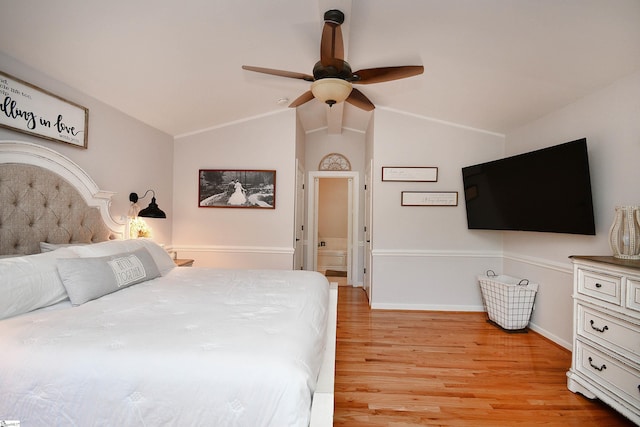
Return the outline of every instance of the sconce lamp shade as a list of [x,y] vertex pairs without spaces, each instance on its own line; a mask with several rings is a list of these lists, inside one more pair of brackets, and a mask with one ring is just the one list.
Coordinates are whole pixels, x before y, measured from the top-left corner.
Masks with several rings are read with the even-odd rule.
[[350,82],[337,78],[323,78],[313,82],[311,86],[311,90],[315,98],[331,106],[337,103],[344,102],[349,96],[352,90],[352,85]]
[[[141,199],[145,197],[150,192],[152,192],[152,198],[150,204],[145,208],[137,212],[137,216],[141,217],[156,218],[166,218],[165,212],[161,210],[158,206],[156,202],[155,193],[153,190],[147,190]],[[135,205],[139,199],[137,193],[130,193],[129,198],[133,205]]]
[[156,198],[152,197],[151,201],[148,207],[141,210],[137,215],[141,217],[160,218],[166,218],[166,214],[159,208],[156,202]]

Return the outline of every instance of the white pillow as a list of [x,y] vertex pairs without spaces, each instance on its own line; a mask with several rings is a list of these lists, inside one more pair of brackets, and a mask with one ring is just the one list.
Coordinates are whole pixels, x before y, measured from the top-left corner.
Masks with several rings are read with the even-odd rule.
[[158,277],[160,274],[155,262],[146,248],[141,248],[132,252],[128,252],[101,257],[62,259],[58,260],[58,271],[71,301],[72,305],[76,306],[135,284]]
[[49,252],[57,249],[72,246],[86,245],[89,243],[76,243],[60,244],[56,244],[45,242],[40,242],[39,244],[41,253]]
[[142,248],[146,248],[153,258],[162,276],[166,275],[172,269],[176,267],[175,263],[166,250],[151,240],[147,239],[129,239],[127,240],[112,240],[89,245],[73,247],[73,250],[81,257],[93,257],[106,256],[126,252],[130,252]]
[[69,258],[78,256],[71,249],[63,248],[54,251],[40,254],[0,259],[0,319],[11,317],[54,304],[67,299],[67,294],[57,270],[56,265],[58,258]]

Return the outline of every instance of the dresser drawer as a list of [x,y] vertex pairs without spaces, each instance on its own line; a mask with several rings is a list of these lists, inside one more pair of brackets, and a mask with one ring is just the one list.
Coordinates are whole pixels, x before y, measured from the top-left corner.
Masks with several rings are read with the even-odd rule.
[[621,277],[580,269],[578,277],[578,292],[585,295],[604,301],[610,302],[618,305],[622,305],[621,296],[622,281]]
[[627,279],[627,299],[626,304],[627,308],[640,312],[640,280],[631,279]]
[[578,303],[577,308],[578,321],[577,326],[577,334],[598,343],[604,347],[609,348],[633,358],[636,362],[640,362],[640,339],[638,339],[640,332],[640,326],[629,323],[617,318],[582,305]]
[[577,353],[577,371],[590,378],[598,384],[606,384],[606,388],[630,403],[637,408],[640,407],[640,371],[613,358],[578,340],[574,349]]

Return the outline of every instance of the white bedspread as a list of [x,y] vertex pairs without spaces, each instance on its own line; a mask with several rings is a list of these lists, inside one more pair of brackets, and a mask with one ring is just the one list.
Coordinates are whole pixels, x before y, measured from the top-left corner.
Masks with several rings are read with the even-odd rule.
[[313,389],[322,361],[329,295],[327,279],[315,272],[263,270],[259,271],[175,268],[167,276],[142,283],[77,307],[66,305],[0,321],[0,420],[20,420],[23,427],[44,426],[248,426],[308,426]]

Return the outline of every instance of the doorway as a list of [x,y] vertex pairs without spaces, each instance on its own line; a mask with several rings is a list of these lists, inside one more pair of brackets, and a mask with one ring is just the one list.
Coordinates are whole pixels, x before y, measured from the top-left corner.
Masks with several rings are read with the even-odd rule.
[[[357,257],[356,253],[358,246],[357,232],[358,228],[358,172],[330,171],[309,172],[308,211],[308,233],[307,237],[309,246],[307,262],[308,269],[316,271],[320,268],[333,270],[344,269],[346,273],[346,283],[351,286],[357,275]],[[325,185],[332,189],[332,193],[344,191],[345,195],[344,200],[346,206],[342,209],[326,209],[321,206],[321,189],[326,178]],[[323,220],[322,215],[334,215],[342,211],[346,217],[329,226],[325,226],[328,221]],[[343,246],[344,259],[340,260],[340,246]],[[330,202],[337,203],[339,198]],[[325,236],[320,232],[330,234]]]

